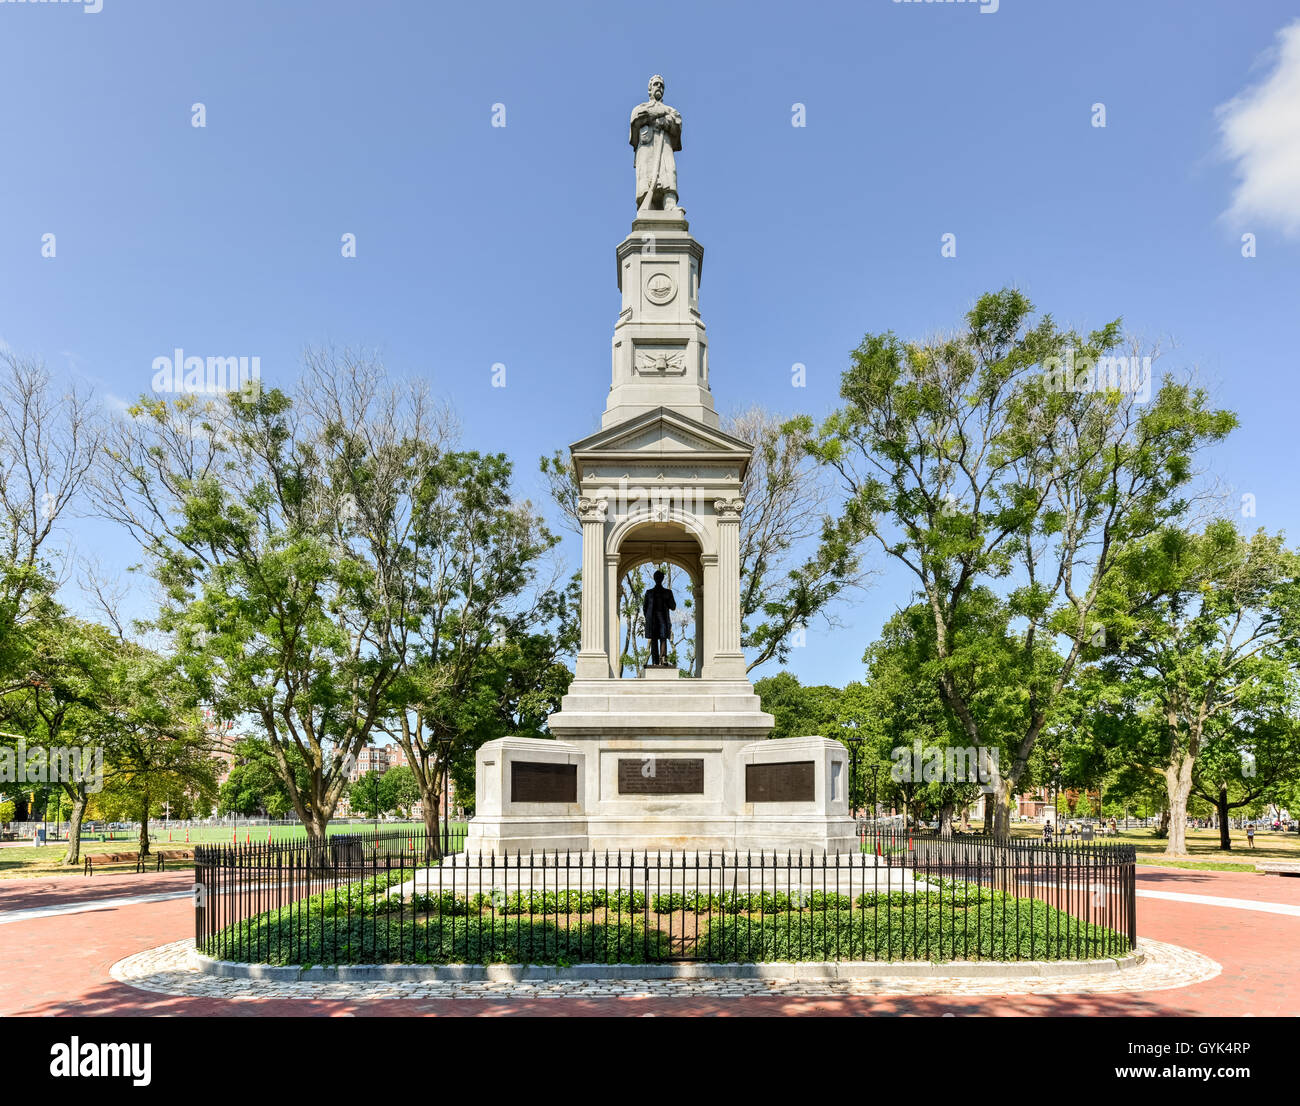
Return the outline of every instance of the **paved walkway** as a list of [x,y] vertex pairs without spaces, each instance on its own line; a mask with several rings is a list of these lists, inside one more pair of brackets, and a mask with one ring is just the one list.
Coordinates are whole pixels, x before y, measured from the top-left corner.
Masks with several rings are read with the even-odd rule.
[[[898,982],[888,993],[856,993],[822,984],[816,994],[803,985],[744,987],[663,994],[641,983],[622,993],[557,996],[517,993],[462,997],[399,997],[395,994],[363,999],[326,993],[310,998],[175,995],[131,986],[113,977],[113,966],[131,956],[185,940],[193,927],[189,872],[4,882],[0,887],[0,921],[12,913],[56,906],[67,909],[9,919],[4,932],[8,969],[0,978],[0,1015],[22,1014],[264,1016],[282,1014],[347,1016],[440,1015],[652,1015],[695,1014],[780,1016],[812,1013],[858,1015],[1090,1015],[1095,1016],[1300,1015],[1300,916],[1276,907],[1300,907],[1300,881],[1281,877],[1173,869],[1139,868],[1139,927],[1142,937],[1200,953],[1187,959],[1196,982],[1158,990],[1055,992],[1052,981],[1041,981],[1028,993],[1013,993],[1008,985],[976,993],[919,994]],[[1223,966],[1217,974],[1206,978],[1204,958]]]

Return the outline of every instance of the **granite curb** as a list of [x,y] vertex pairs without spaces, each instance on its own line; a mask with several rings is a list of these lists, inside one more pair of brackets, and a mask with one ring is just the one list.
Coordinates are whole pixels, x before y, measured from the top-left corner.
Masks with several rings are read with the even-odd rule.
[[824,962],[713,963],[533,965],[510,964],[406,965],[277,966],[220,960],[192,951],[192,963],[200,973],[220,978],[284,982],[501,982],[704,979],[830,981],[909,979],[1050,979],[1083,975],[1106,975],[1137,968],[1146,961],[1141,951],[1122,958],[1080,961],[954,962],[939,963],[858,961]]

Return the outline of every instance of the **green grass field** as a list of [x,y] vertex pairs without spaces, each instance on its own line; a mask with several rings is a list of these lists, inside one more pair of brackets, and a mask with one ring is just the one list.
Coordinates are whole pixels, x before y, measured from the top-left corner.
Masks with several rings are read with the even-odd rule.
[[[150,832],[151,853],[167,853],[166,870],[192,868],[193,860],[175,855],[201,844],[229,844],[236,839],[238,843],[266,844],[269,830],[273,844],[304,839],[304,831],[298,826],[240,827],[237,832],[231,827],[205,826],[190,828],[188,846],[184,828]],[[66,868],[62,862],[68,848],[65,840],[38,847],[29,844],[7,845],[0,849],[0,879],[39,877],[82,872],[82,864]],[[136,852],[138,845],[138,832],[118,830],[112,834],[88,833],[82,836],[81,857],[95,857],[110,853]],[[365,835],[374,833],[374,823],[338,824],[329,826],[329,836],[347,833]],[[378,828],[380,833],[423,829],[423,823],[380,822]],[[94,864],[94,872],[132,872],[136,868],[134,860],[116,864]],[[464,822],[452,822],[452,835],[463,835],[468,825]]]
[[[1167,858],[1164,854],[1165,840],[1156,837],[1153,828],[1131,828],[1125,831],[1122,826],[1117,836],[1098,839],[1107,843],[1135,845],[1138,864],[1186,868],[1253,872],[1255,864],[1261,860],[1300,860],[1300,834],[1260,830],[1256,832],[1254,849],[1248,846],[1245,830],[1231,830],[1232,850],[1227,852],[1220,850],[1219,829],[1196,829],[1187,831],[1187,857]],[[1017,825],[1013,831],[1016,837],[1041,837],[1041,827]]]

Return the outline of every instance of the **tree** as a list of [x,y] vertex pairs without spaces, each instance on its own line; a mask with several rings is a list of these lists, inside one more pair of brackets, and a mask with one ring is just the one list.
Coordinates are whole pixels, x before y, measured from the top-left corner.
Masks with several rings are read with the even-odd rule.
[[[890,782],[911,808],[937,811],[941,833],[951,833],[952,817],[974,803],[993,778],[1002,749],[1010,679],[1004,666],[1008,651],[1006,642],[999,639],[997,624],[988,625],[992,597],[977,592],[969,598],[962,618],[953,623],[950,656],[945,662],[935,656],[933,623],[925,605],[915,605],[897,613],[885,626],[879,640],[867,649],[866,729]],[[980,727],[985,745],[969,747],[964,728],[941,694],[944,677],[960,689]]]
[[[141,400],[114,429],[96,485],[101,512],[125,526],[149,552],[167,598],[157,625],[172,634],[184,669],[203,698],[226,720],[250,714],[259,719],[294,808],[311,835],[323,836],[347,781],[348,768],[391,703],[387,693],[402,667],[393,628],[408,618],[414,584],[408,543],[411,498],[426,479],[422,464],[445,430],[419,388],[388,387],[381,366],[350,354],[309,352],[296,403],[278,390],[251,389],[223,396]],[[295,754],[307,768],[302,784],[294,771]]]
[[573,650],[575,587],[560,587],[555,578],[532,584],[540,559],[556,542],[529,504],[515,502],[510,493],[511,464],[503,454],[429,450],[421,459],[421,478],[412,495],[410,550],[413,585],[403,620],[393,628],[394,649],[400,658],[399,672],[385,700],[383,727],[405,752],[419,792],[426,829],[428,857],[441,856],[438,826],[445,775],[459,765],[458,787],[469,773],[474,752],[485,740],[504,735],[512,711],[529,716],[536,709],[539,692],[548,707],[567,686],[567,670],[560,685],[555,676],[560,652]]
[[150,816],[161,812],[165,803],[182,803],[188,795],[215,796],[215,768],[191,686],[181,676],[173,662],[130,641],[119,639],[112,662],[106,670],[95,716],[94,732],[98,739],[112,744],[113,756],[106,773],[106,789],[120,797],[123,807],[140,824],[139,855],[150,855],[148,824]]
[[381,778],[380,783],[381,804],[384,810],[408,814],[420,797],[419,786],[410,767],[400,765],[389,769]]
[[[266,739],[248,738],[236,743],[233,750],[234,759],[227,778],[219,788],[218,809],[219,814],[252,815],[261,811],[274,818],[283,817],[292,807],[287,788],[279,772],[274,753]],[[297,755],[290,753],[290,763],[300,790],[307,787],[306,765]]]
[[381,785],[382,777],[377,771],[371,770],[359,775],[357,779],[351,782],[348,788],[348,796],[353,810],[368,818],[374,818],[393,809]]
[[941,693],[973,746],[990,745],[972,705],[945,664],[953,655],[953,632],[973,591],[996,595],[1003,639],[1015,645],[1014,665],[1023,695],[994,784],[994,833],[1008,834],[1011,802],[1026,776],[1035,744],[1079,661],[1094,642],[1097,599],[1124,550],[1187,511],[1186,492],[1196,451],[1226,435],[1236,423],[1231,412],[1210,410],[1203,391],[1167,378],[1146,406],[1141,388],[1130,388],[1129,360],[1116,356],[1122,337],[1118,320],[1085,336],[1058,327],[1048,315],[1031,324],[1033,305],[1018,291],[1006,290],[980,297],[959,334],[926,343],[905,343],[889,332],[865,337],[841,383],[842,408],[827,419],[809,443],[811,453],[839,473],[845,486],[844,525],[861,526],[888,556],[911,573],[932,622]]
[[773,715],[775,723],[771,738],[817,735],[829,736],[839,732],[841,689],[825,685],[803,686],[794,674],[783,670],[775,675],[755,681],[754,689],[761,699],[763,710]]
[[60,581],[62,552],[53,548],[60,520],[78,507],[89,468],[99,446],[101,428],[87,397],[74,390],[60,391],[43,365],[0,348],[0,697],[29,689],[31,633],[36,627],[55,623],[62,613],[52,597]]
[[70,813],[69,844],[63,862],[67,867],[79,863],[81,827],[89,798],[103,787],[105,761],[111,763],[118,734],[104,723],[104,705],[112,695],[111,659],[116,655],[117,640],[103,627],[66,616],[32,627],[26,662],[31,668],[23,685],[3,699],[3,714],[7,727],[28,735],[29,752],[37,752],[39,760],[26,762],[28,783],[43,784],[60,802],[66,796]]
[[1239,726],[1235,718],[1226,723],[1207,726],[1205,742],[1196,760],[1191,796],[1200,798],[1214,809],[1219,826],[1221,851],[1230,851],[1232,846],[1229,825],[1232,811],[1251,808],[1266,798],[1283,802],[1287,785],[1296,779],[1296,767],[1300,762],[1300,725],[1291,702],[1288,709],[1270,711],[1262,717],[1246,720]]
[[1282,536],[1259,532],[1247,539],[1228,520],[1210,523],[1201,534],[1166,528],[1127,549],[1100,606],[1113,644],[1103,665],[1113,681],[1122,686],[1133,710],[1145,717],[1147,734],[1158,741],[1158,764],[1166,784],[1170,821],[1167,855],[1184,855],[1187,805],[1194,787],[1198,760],[1221,731],[1215,775],[1227,785],[1225,757],[1231,758],[1240,720],[1284,713],[1293,701],[1292,679],[1300,663],[1300,556],[1286,548]]

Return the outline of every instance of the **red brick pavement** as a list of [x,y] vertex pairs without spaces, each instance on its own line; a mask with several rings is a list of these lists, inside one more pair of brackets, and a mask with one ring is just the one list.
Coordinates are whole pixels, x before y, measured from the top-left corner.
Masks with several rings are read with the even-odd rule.
[[[620,1016],[668,1015],[771,1016],[830,1014],[863,1016],[960,1015],[1053,1016],[1300,1015],[1300,918],[1203,905],[1139,899],[1140,934],[1197,949],[1225,966],[1216,979],[1181,989],[1133,994],[811,998],[771,997],[698,999],[621,998],[506,1000],[390,1000],[366,1002],[178,998],[146,992],[112,981],[109,966],[128,954],[186,937],[194,919],[188,899],[0,924],[6,970],[0,978],[0,1015],[112,1015],[271,1016],[283,1014],[332,1016],[467,1015],[490,1017],[545,1014]],[[160,876],[72,878],[0,885],[0,911],[101,896],[148,893],[186,887],[191,875],[179,872]],[[1300,904],[1300,879],[1171,869],[1141,869],[1139,888]]]

